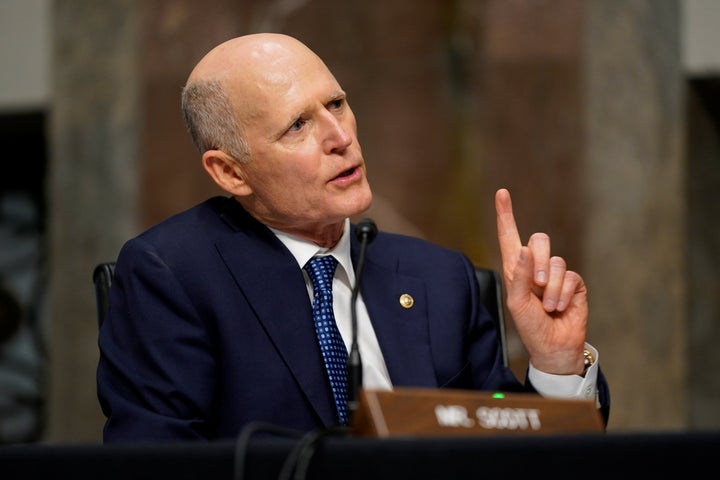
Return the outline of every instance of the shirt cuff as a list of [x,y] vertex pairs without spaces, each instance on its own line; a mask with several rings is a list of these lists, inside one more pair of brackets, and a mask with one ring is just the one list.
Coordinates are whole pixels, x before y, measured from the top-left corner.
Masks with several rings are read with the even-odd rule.
[[530,362],[528,374],[528,378],[537,392],[544,397],[574,399],[582,399],[589,400],[596,399],[597,395],[597,380],[599,360],[599,356],[597,350],[589,344],[585,342],[585,347],[592,353],[595,360],[593,364],[587,369],[584,376],[576,375],[558,375],[545,373],[537,369]]

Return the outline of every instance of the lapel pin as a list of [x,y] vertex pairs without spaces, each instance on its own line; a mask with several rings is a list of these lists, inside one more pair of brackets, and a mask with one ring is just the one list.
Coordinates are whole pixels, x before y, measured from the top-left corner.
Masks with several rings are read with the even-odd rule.
[[402,294],[399,299],[399,302],[403,308],[409,309],[410,307],[411,309],[414,304],[414,300],[412,296],[408,294]]

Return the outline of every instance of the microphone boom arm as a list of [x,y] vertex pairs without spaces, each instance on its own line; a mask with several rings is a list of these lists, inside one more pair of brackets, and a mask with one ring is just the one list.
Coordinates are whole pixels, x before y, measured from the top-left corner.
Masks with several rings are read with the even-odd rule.
[[377,234],[377,228],[374,222],[369,219],[364,219],[356,226],[356,235],[360,241],[360,251],[356,269],[355,270],[355,283],[352,290],[351,299],[351,314],[352,336],[350,351],[348,357],[348,406],[350,418],[351,419],[358,406],[359,391],[362,386],[362,362],[358,346],[357,323],[357,298],[359,294],[367,247]]

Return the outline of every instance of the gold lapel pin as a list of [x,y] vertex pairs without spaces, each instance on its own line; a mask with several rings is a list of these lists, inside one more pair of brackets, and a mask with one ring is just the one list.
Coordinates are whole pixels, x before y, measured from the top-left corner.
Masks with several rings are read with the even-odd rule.
[[400,303],[402,307],[407,309],[412,308],[414,304],[414,300],[412,296],[408,294],[402,294],[399,299],[399,303]]

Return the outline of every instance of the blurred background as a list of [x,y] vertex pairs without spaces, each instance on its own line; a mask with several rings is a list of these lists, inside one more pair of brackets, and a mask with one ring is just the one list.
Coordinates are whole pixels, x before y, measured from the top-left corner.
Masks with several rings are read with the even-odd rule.
[[[522,236],[538,231],[550,233],[554,249],[588,282],[590,297],[589,341],[600,350],[600,362],[611,384],[612,404],[609,431],[717,430],[720,426],[720,170],[720,2],[709,0],[249,0],[0,0],[0,140],[5,152],[0,183],[0,443],[99,443],[104,420],[96,398],[97,328],[92,272],[97,263],[113,260],[123,242],[154,223],[219,192],[204,172],[182,124],[178,95],[191,68],[210,48],[231,37],[262,30],[296,35],[323,57],[347,92],[356,116],[376,202],[368,213],[381,229],[417,235],[465,252],[476,264],[500,269],[493,205],[494,192],[501,187],[510,188]],[[511,367],[524,379],[527,357],[509,325]]]

